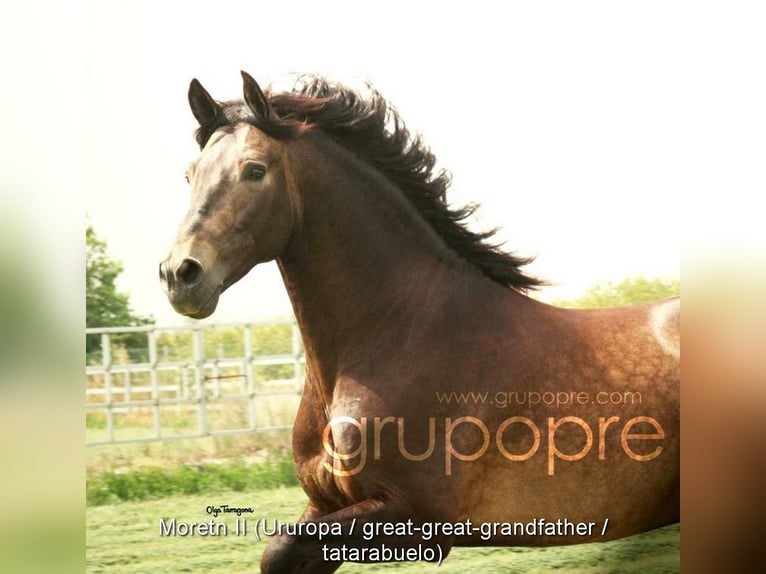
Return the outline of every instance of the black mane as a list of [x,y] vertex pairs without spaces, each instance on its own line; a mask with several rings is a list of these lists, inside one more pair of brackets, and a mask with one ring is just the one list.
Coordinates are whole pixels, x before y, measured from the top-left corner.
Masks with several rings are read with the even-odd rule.
[[538,288],[546,282],[523,273],[522,267],[534,260],[513,255],[502,250],[498,244],[490,242],[497,230],[477,233],[468,229],[465,222],[478,206],[470,205],[456,208],[447,205],[446,194],[451,177],[444,169],[434,173],[435,157],[419,138],[411,136],[397,112],[372,86],[367,86],[371,95],[364,97],[358,92],[320,77],[300,77],[291,92],[268,95],[269,101],[279,120],[255,118],[243,101],[222,102],[224,113],[207,125],[200,126],[195,135],[200,147],[204,147],[213,132],[222,127],[248,121],[275,139],[290,139],[309,129],[318,129],[369,162],[400,188],[413,205],[451,249],[480,270],[483,274],[499,284],[521,291]]

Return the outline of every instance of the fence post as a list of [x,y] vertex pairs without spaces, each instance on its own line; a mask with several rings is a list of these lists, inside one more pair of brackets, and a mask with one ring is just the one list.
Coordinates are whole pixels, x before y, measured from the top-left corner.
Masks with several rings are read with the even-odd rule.
[[150,374],[151,394],[153,402],[152,408],[153,414],[153,425],[155,437],[160,438],[161,436],[160,411],[158,381],[158,369],[157,371],[158,360],[156,340],[156,331],[153,329],[147,332],[149,356]]
[[222,391],[220,375],[220,359],[223,359],[224,352],[222,343],[218,343],[217,348],[217,358],[213,362],[213,375],[215,383],[215,393],[214,398],[220,399],[222,395]]
[[296,323],[291,324],[292,348],[294,364],[294,379],[297,381],[301,381],[302,373],[300,358],[302,353],[302,342],[299,329]]
[[[132,389],[131,391],[132,383],[132,372],[127,370],[124,374],[125,387],[124,388],[124,400],[128,403],[132,403]],[[127,413],[130,414],[132,413],[132,405],[128,404]]]
[[197,391],[199,403],[198,414],[198,420],[200,435],[204,436],[208,436],[207,400],[206,387],[204,383],[204,349],[202,339],[202,333],[200,329],[194,329],[193,350],[195,366],[195,383]]
[[113,400],[112,393],[112,374],[111,372],[112,362],[110,336],[108,332],[104,332],[101,336],[102,354],[102,359],[104,371],[103,374],[107,407],[106,412],[106,422],[108,441],[114,442]]
[[244,328],[245,378],[246,376],[246,392],[248,399],[248,421],[250,430],[255,430],[257,426],[256,394],[255,389],[253,369],[252,330],[251,325],[247,324]]

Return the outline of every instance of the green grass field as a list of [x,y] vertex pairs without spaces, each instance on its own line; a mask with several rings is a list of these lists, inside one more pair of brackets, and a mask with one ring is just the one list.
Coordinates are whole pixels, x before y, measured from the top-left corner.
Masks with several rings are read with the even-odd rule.
[[[303,509],[306,499],[300,487],[248,492],[220,491],[214,494],[174,496],[154,500],[87,507],[86,512],[86,570],[91,573],[196,572],[224,573],[257,572],[260,557],[267,543],[251,535],[238,537],[233,534],[234,518],[220,514],[218,518],[229,526],[229,536],[213,537],[160,537],[158,520],[174,518],[180,521],[208,521],[211,517],[204,511],[207,505],[245,506],[254,508],[253,517],[275,518],[287,522],[294,521]],[[339,571],[368,573],[389,571],[459,573],[469,570],[485,573],[541,573],[553,571],[599,574],[670,573],[680,571],[680,528],[676,525],[626,539],[609,542],[540,549],[514,548],[455,548],[441,567],[425,563],[359,565],[346,563]]]

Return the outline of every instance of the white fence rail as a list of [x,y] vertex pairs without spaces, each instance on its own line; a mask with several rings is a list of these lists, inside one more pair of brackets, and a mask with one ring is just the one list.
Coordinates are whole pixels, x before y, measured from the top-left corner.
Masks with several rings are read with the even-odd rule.
[[[244,433],[257,433],[291,428],[303,382],[305,358],[297,325],[292,321],[282,321],[176,327],[143,326],[139,327],[86,329],[86,335],[100,337],[100,352],[88,358],[86,368],[86,446],[199,438]],[[275,354],[259,353],[258,349],[276,343],[279,348]],[[126,348],[126,337],[133,337],[132,347]],[[136,347],[136,339],[140,339],[142,346]]]

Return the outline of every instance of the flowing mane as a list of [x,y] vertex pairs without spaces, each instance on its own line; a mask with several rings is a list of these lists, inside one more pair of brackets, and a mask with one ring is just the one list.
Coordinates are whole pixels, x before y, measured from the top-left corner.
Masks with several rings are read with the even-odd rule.
[[446,196],[451,177],[445,170],[434,171],[435,157],[419,137],[410,134],[398,113],[373,87],[368,84],[369,95],[364,96],[359,92],[317,76],[300,76],[291,92],[268,94],[269,102],[279,118],[265,120],[254,116],[243,101],[222,102],[223,112],[197,130],[195,138],[202,149],[215,130],[247,121],[275,139],[291,139],[311,128],[319,130],[376,168],[401,190],[416,209],[450,248],[496,283],[522,292],[544,285],[544,281],[524,273],[522,267],[534,260],[502,251],[499,244],[490,242],[498,229],[477,233],[467,228],[466,221],[477,208],[475,204],[458,207],[449,206]]

